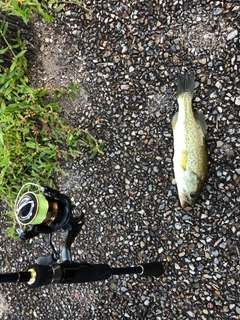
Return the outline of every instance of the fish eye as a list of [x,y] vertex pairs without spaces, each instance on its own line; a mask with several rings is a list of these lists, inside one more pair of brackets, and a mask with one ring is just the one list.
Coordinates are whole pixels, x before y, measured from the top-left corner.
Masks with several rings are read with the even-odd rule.
[[195,193],[197,192],[191,192],[190,195],[191,198],[195,198],[197,194]]

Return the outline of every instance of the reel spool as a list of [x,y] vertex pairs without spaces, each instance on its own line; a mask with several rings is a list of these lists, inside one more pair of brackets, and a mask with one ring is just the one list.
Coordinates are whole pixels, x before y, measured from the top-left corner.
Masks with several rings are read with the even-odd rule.
[[[32,230],[35,225],[35,229],[39,229],[39,233],[45,233],[54,232],[59,229],[64,227],[69,221],[72,216],[72,205],[70,199],[66,195],[62,194],[56,190],[49,187],[43,187],[39,185],[31,183],[26,183],[20,190],[16,198],[14,210],[16,219],[22,229],[24,227],[30,227]],[[29,190],[20,196],[24,189],[29,186],[33,186],[39,188],[38,192],[34,192]]]
[[47,196],[43,194],[36,194],[32,192],[27,192],[22,195],[17,204],[17,219],[19,223],[25,226],[28,225],[36,225],[40,224],[49,226],[53,224],[59,223],[63,217],[64,211],[63,203],[51,197]]

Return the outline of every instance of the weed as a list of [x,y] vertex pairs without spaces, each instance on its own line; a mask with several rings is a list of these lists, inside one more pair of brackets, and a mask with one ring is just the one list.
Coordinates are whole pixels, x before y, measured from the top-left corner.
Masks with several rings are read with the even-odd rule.
[[54,10],[52,11],[56,13],[61,11],[67,5],[72,4],[80,6],[87,10],[89,10],[82,5],[83,1],[81,0],[63,1],[55,0],[43,1],[45,0],[40,1],[36,0],[9,0],[11,1],[0,2],[0,10],[6,12],[10,13],[12,15],[22,18],[25,23],[27,24],[31,18],[34,12],[42,16],[46,22],[53,22],[53,17],[49,14],[49,10]]

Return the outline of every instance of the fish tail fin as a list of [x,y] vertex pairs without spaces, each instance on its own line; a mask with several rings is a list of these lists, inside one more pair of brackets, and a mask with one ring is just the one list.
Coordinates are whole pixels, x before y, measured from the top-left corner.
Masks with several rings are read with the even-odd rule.
[[194,73],[189,73],[191,74],[179,75],[178,79],[177,88],[177,97],[178,99],[181,95],[185,95],[186,94],[191,96],[192,97],[193,97],[194,89],[194,82],[195,78]]

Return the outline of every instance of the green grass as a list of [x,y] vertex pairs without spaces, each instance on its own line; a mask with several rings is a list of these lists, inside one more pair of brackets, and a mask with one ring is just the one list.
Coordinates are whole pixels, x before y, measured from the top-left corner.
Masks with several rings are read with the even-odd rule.
[[6,12],[10,13],[12,15],[19,17],[27,24],[33,15],[35,13],[39,14],[43,17],[46,22],[52,22],[53,18],[51,14],[49,14],[49,9],[56,13],[62,11],[66,5],[72,4],[83,7],[83,1],[81,0],[63,1],[55,0],[43,1],[45,0],[40,1],[36,0],[11,0],[9,1],[0,1],[0,10]]

